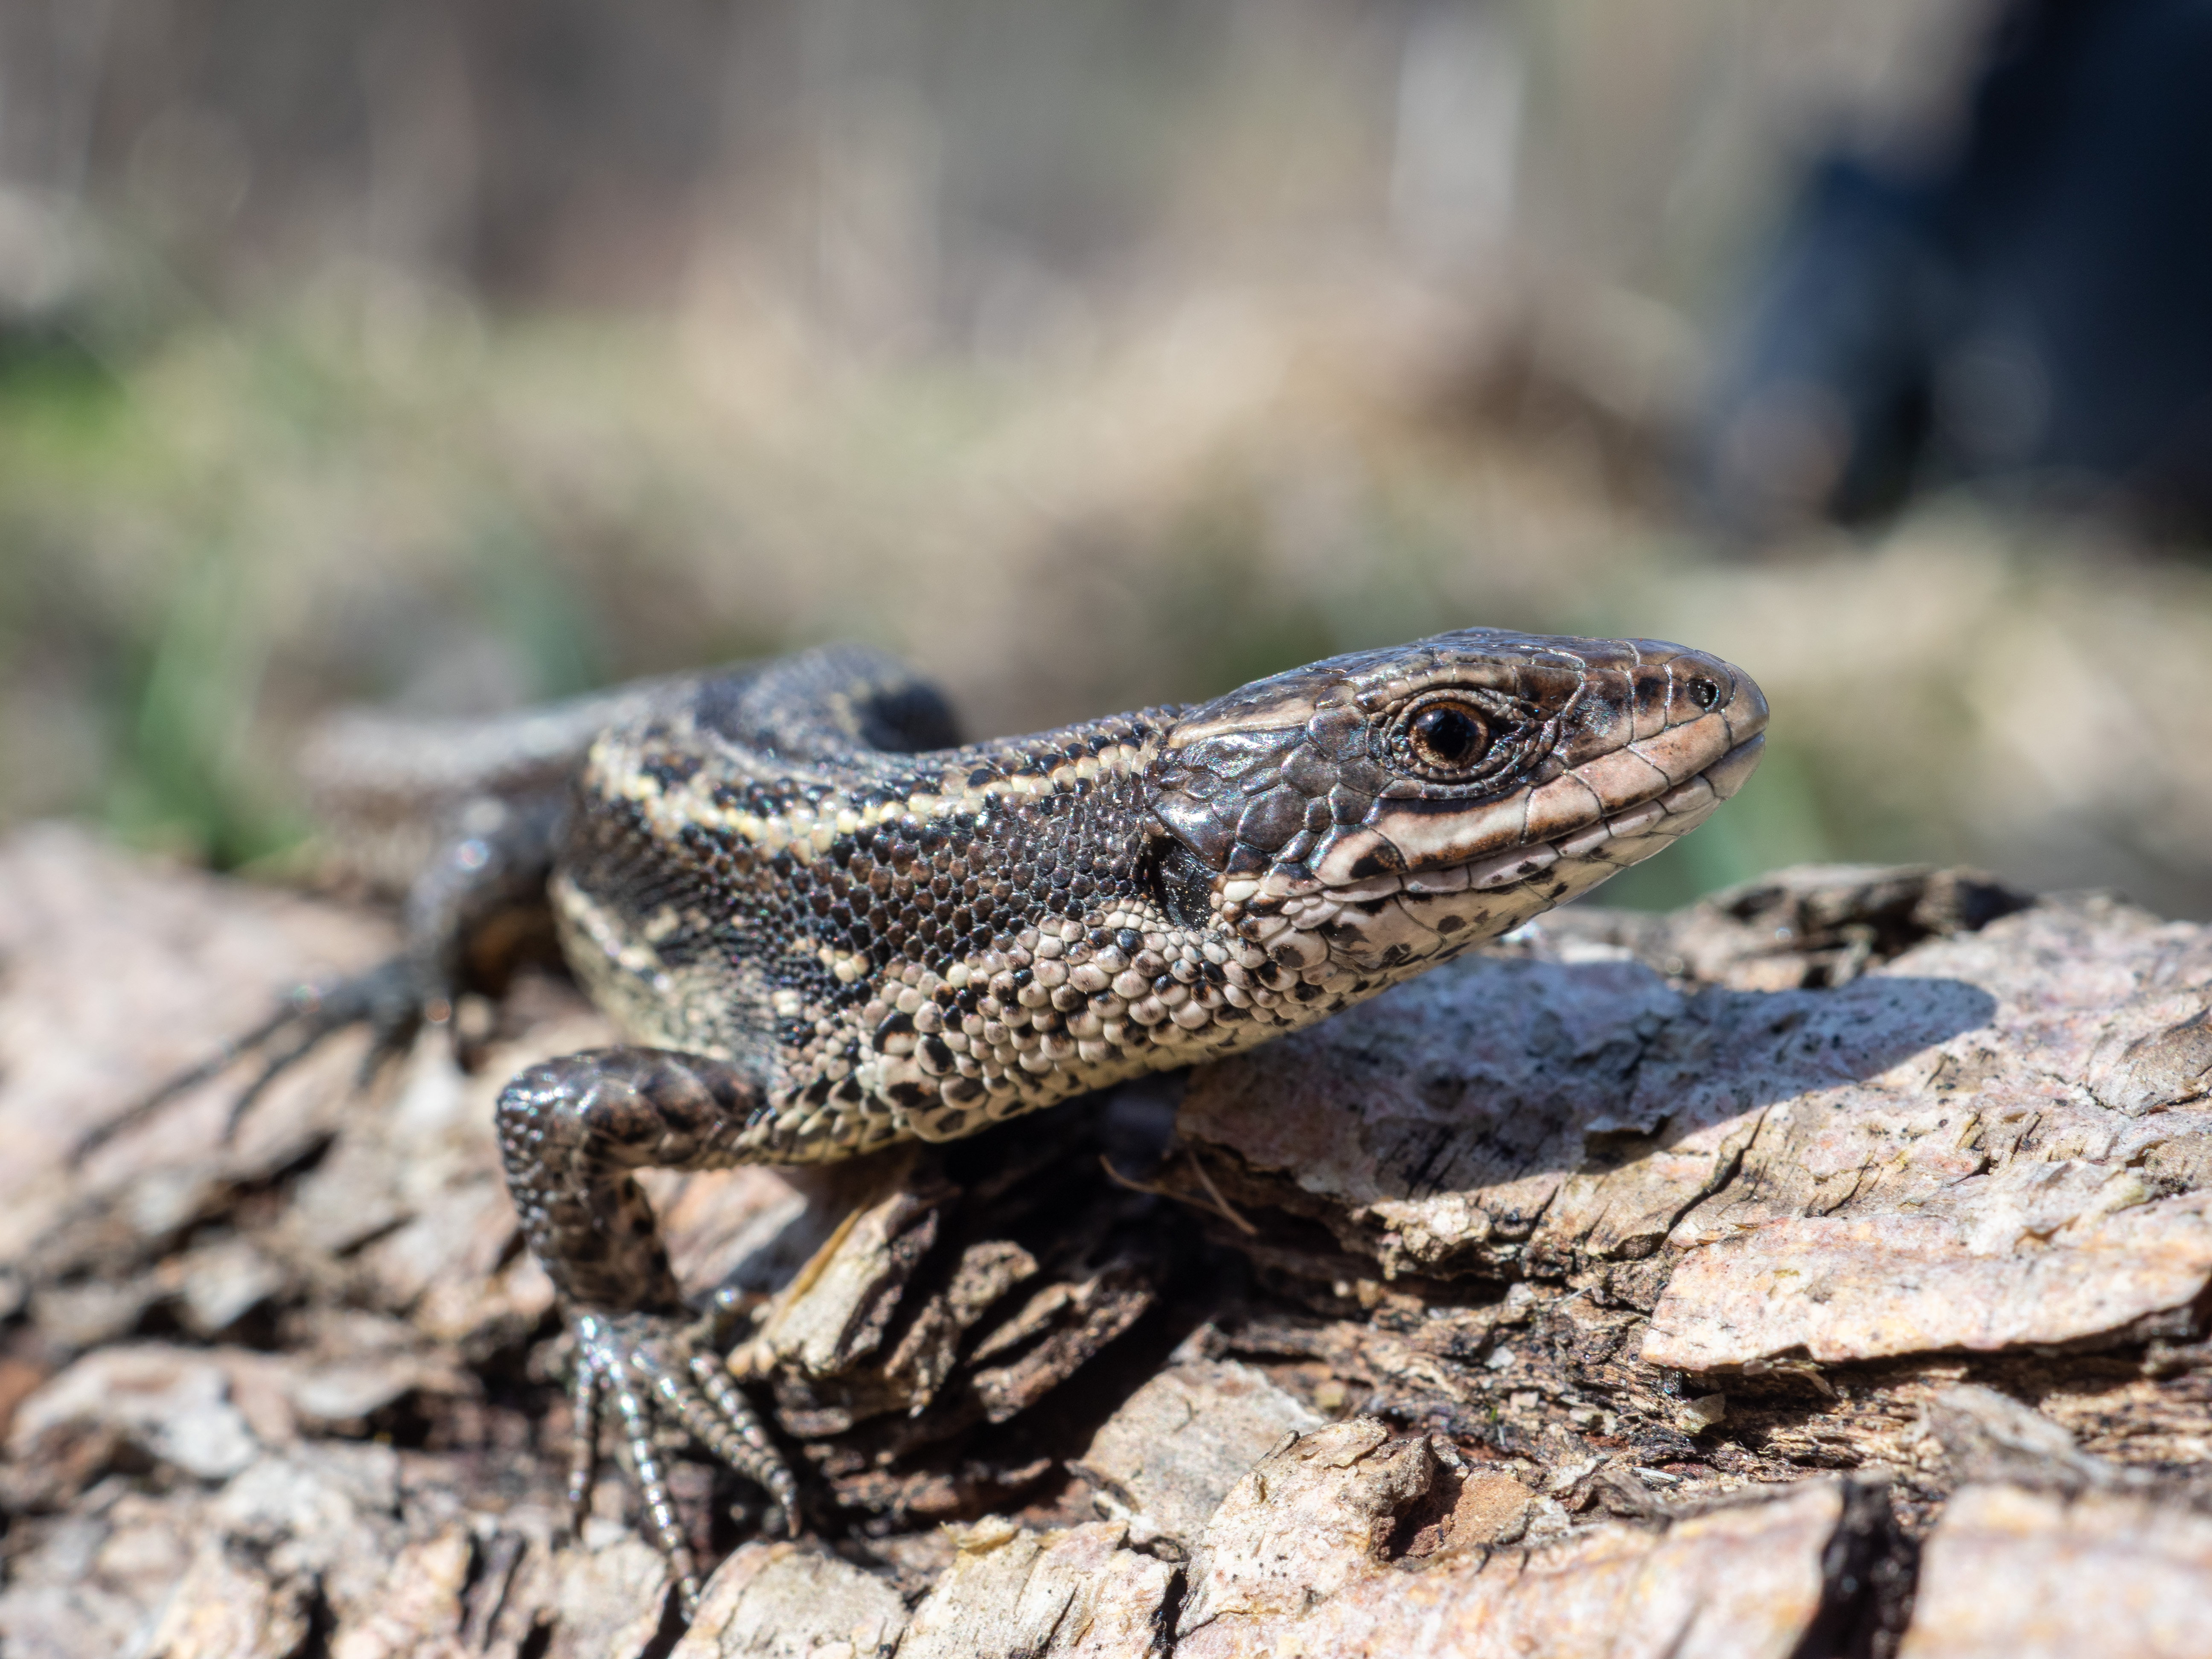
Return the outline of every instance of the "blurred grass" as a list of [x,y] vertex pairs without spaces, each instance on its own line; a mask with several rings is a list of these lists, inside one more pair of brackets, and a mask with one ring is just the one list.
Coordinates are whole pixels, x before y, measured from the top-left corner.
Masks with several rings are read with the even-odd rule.
[[70,812],[137,844],[231,868],[264,861],[305,835],[288,760],[306,725],[339,702],[479,712],[635,675],[854,637],[902,652],[945,684],[977,733],[1213,694],[1302,660],[1472,623],[1681,638],[1742,662],[1773,702],[1770,757],[1740,799],[1686,844],[1608,886],[1608,898],[1658,906],[1805,858],[1971,860],[2033,886],[2115,884],[2172,914],[2212,914],[2212,586],[2201,566],[1966,501],[1936,501],[1869,541],[1822,538],[1735,558],[1688,531],[1668,481],[1706,349],[1803,153],[1848,134],[1908,148],[1940,132],[1987,12],[1977,3],[1744,4],[1742,0],[1242,9],[941,7],[343,9],[161,1],[89,29],[63,6],[9,18],[0,167],[0,823]]
[[172,849],[227,868],[276,852],[301,832],[295,818],[246,769],[243,755],[272,641],[251,582],[218,550],[198,559],[176,580],[159,628],[147,641],[126,641],[118,652],[115,703],[100,713],[116,727],[98,809],[107,824],[125,840]]
[[1200,697],[1317,656],[1473,623],[1679,637],[1739,660],[1767,688],[1775,712],[1770,756],[1746,792],[1694,838],[1607,888],[1608,901],[1668,906],[1787,861],[1833,858],[1971,860],[2035,885],[2118,884],[2174,913],[2212,913],[2212,583],[2202,570],[1962,502],[1937,503],[1874,543],[1824,540],[1738,563],[1682,533],[1650,470],[1622,465],[1620,434],[1539,399],[1540,418],[1470,417],[1467,386],[1497,371],[1510,321],[1483,336],[1414,307],[1396,319],[1358,284],[1238,292],[1131,319],[1079,350],[1009,364],[915,357],[866,362],[769,317],[484,319],[449,297],[378,277],[240,326],[202,320],[106,357],[51,340],[0,348],[0,819],[75,812],[131,842],[231,868],[269,858],[303,834],[286,757],[318,711],[356,698],[451,712],[510,705],[632,675],[851,636],[897,649],[945,681],[976,732],[1018,730],[1152,702]]

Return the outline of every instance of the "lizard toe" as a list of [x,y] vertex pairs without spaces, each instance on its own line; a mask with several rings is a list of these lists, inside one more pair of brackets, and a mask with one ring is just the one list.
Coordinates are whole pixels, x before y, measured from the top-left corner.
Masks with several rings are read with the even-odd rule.
[[588,1508],[595,1454],[596,1423],[601,1395],[611,1400],[620,1425],[622,1443],[641,1500],[641,1528],[665,1559],[688,1613],[696,1610],[700,1586],[696,1563],[670,1492],[662,1463],[660,1431],[672,1428],[766,1491],[781,1509],[785,1530],[796,1533],[799,1510],[796,1480],[754,1411],[714,1355],[699,1351],[678,1317],[633,1311],[623,1314],[578,1313],[570,1321],[578,1344],[571,1389],[576,1425],[568,1492],[573,1522],[579,1528]]

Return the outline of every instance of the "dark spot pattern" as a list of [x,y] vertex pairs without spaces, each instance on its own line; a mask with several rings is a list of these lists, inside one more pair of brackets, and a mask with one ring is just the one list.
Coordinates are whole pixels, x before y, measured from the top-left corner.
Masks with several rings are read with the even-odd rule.
[[[732,1155],[786,1161],[848,1156],[907,1136],[960,1134],[1116,1079],[1241,1048],[1356,1000],[1535,912],[1574,884],[1537,866],[1506,896],[1396,896],[1413,866],[1374,826],[1391,814],[1448,824],[1541,788],[1571,768],[1724,706],[1740,677],[1711,659],[1645,642],[1567,641],[1469,630],[1390,651],[1357,653],[1273,678],[1196,708],[1158,708],[1036,735],[957,747],[942,699],[899,666],[870,652],[828,650],[698,683],[687,699],[602,737],[582,775],[554,889],[570,957],[595,994],[641,1042],[717,1059],[754,1080],[766,1107],[751,1112]],[[1331,903],[1317,870],[1385,886]]]

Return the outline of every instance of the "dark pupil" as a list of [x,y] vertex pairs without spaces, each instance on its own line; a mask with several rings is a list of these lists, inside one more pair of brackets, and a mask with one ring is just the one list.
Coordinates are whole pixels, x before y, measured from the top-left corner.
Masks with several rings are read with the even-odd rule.
[[1417,716],[1411,729],[1415,745],[1422,759],[1431,764],[1453,769],[1468,768],[1480,757],[1486,741],[1483,725],[1468,713],[1451,705],[1431,708]]

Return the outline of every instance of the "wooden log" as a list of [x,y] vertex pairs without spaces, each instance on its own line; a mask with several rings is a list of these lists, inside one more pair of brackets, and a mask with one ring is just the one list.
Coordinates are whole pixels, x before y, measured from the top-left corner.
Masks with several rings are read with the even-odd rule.
[[546,1282],[520,1249],[492,1146],[490,1100],[513,1069],[609,1034],[565,983],[526,980],[500,1008],[463,1009],[482,1054],[473,1071],[434,1040],[364,1091],[343,1040],[276,1085],[222,1139],[239,1074],[212,1080],[82,1160],[75,1142],[310,972],[358,967],[390,946],[389,926],[362,910],[125,858],[68,828],[38,826],[0,845],[0,1647],[13,1659],[104,1652],[504,1655],[1493,1653],[2170,1653],[2206,1626],[2212,1447],[2212,933],[2103,899],[2031,900],[1967,872],[1793,871],[1668,918],[1574,911],[1291,1041],[960,1142],[815,1176],[756,1170],[651,1179],[687,1285],[727,1288],[749,1315],[732,1356],[802,1465],[810,1527],[798,1544],[746,1541],[760,1494],[681,1454],[671,1480],[713,1577],[688,1632],[611,1470],[580,1540],[561,1524],[564,1350]]

